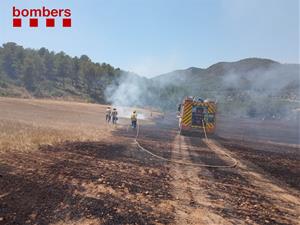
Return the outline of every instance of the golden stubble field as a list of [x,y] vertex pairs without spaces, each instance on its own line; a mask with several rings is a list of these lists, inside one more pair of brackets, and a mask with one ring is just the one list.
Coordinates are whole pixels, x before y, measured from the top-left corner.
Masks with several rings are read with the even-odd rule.
[[[129,122],[128,118],[132,109],[124,107],[117,107],[119,114],[119,118],[118,125],[107,124],[105,121],[105,113],[107,105],[63,101],[51,100],[6,98],[0,97],[0,152],[15,151],[27,152],[35,150],[42,145],[51,145],[61,143],[67,141],[114,141],[114,137],[111,135],[111,131],[123,125],[128,126]],[[143,119],[143,124],[152,122],[147,118],[161,116],[160,113],[142,109],[138,109],[140,119]]]
[[50,144],[54,144],[66,141],[84,141],[88,140],[92,141],[103,140],[111,137],[110,132],[114,127],[105,123],[105,110],[107,106],[96,104],[69,102],[49,100],[19,99],[9,98],[0,98],[0,152],[15,150],[22,151],[31,151],[36,149],[41,145]]

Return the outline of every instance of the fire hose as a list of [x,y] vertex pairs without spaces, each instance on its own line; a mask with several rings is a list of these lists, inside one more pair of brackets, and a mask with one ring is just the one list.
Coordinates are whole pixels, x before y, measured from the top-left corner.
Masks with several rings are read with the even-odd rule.
[[[218,165],[202,164],[186,162],[181,161],[177,160],[168,159],[161,156],[157,155],[144,147],[139,143],[138,139],[140,130],[140,126],[139,123],[137,124],[136,135],[134,141],[137,146],[140,150],[145,152],[154,157],[167,162],[179,164],[189,166],[203,167],[212,168],[232,168],[236,166],[237,165],[237,161],[228,154],[227,153],[223,153],[224,155],[230,159],[233,163],[230,165]],[[208,139],[203,121],[202,120],[204,133],[205,134],[205,138],[207,143],[209,142],[209,139]],[[212,148],[208,145],[206,145],[210,148]]]

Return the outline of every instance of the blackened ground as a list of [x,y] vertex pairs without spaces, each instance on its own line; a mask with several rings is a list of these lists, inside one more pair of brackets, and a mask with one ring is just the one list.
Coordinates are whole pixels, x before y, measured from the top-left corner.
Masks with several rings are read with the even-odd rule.
[[83,218],[99,218],[102,224],[140,224],[171,223],[173,216],[168,212],[156,208],[163,199],[170,199],[168,180],[168,170],[155,161],[145,160],[138,152],[132,153],[129,143],[115,144],[92,142],[67,143],[59,146],[45,146],[35,153],[27,154],[13,153],[1,156],[0,181],[0,194],[1,198],[0,205],[0,224],[50,224],[68,219],[74,223]]
[[290,120],[268,120],[248,119],[224,117],[217,117],[217,129],[216,131],[219,136],[232,140],[236,141],[243,140],[251,140],[257,142],[279,142],[293,144],[300,144],[300,116],[296,119]]
[[259,144],[251,142],[246,141],[234,142],[228,139],[220,138],[219,142],[223,144],[226,148],[240,156],[242,158],[256,165],[260,168],[266,172],[274,179],[280,180],[291,187],[296,189],[300,191],[300,152],[299,148],[291,146],[278,145],[274,143],[263,144],[259,143]]
[[[211,177],[205,176],[199,172],[199,178],[209,181],[204,188],[205,192],[209,195],[212,202],[224,202],[226,207],[211,207],[209,210],[231,221],[238,219],[249,223],[266,224],[294,224],[294,219],[296,215],[274,203],[276,201],[269,196],[268,190],[258,191],[251,181],[243,176],[236,168],[206,168]],[[293,188],[299,191],[300,180],[299,175],[300,155],[299,148],[293,145],[287,144],[279,144],[268,142],[262,143],[250,142],[244,136],[244,140],[232,141],[225,138],[216,137],[215,139],[229,150],[236,154],[237,157],[253,164],[250,168],[260,174],[265,176],[281,188]],[[139,141],[142,145],[156,154],[169,159],[174,147],[174,138],[178,133],[176,127],[170,127],[166,128],[161,122],[155,126],[141,127]],[[194,163],[216,165],[226,165],[226,162],[215,153],[209,149],[200,137],[185,137],[184,140],[190,147],[184,150],[188,152],[190,160]],[[280,140],[289,140],[287,137]],[[269,129],[273,129],[274,123]],[[268,131],[268,127],[263,128]]]

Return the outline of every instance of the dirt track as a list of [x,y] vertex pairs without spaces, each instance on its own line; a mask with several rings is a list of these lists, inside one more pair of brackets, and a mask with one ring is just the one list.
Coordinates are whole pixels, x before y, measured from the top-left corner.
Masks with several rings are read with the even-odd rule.
[[[238,143],[222,138],[210,140],[209,149],[205,140],[198,137],[186,137],[178,136],[174,131],[174,146],[164,147],[154,142],[150,142],[144,141],[145,137],[143,137],[141,142],[150,149],[159,149],[156,153],[161,155],[162,150],[165,156],[176,160],[182,158],[187,162],[216,165],[229,165],[228,158],[224,157],[224,153],[228,153],[239,162],[237,168],[206,168],[176,165],[170,165],[172,177],[172,194],[178,200],[174,203],[175,209],[175,223],[180,224],[281,224],[298,224],[300,219],[299,176],[300,172],[299,167],[300,156],[298,147],[285,146],[267,143],[265,145],[243,142]],[[144,132],[149,137],[150,129]],[[156,139],[156,134],[152,136]]]
[[128,120],[121,120],[120,125],[113,130],[111,136],[100,141],[86,141],[68,142],[58,145],[43,145],[35,152],[17,152],[11,151],[2,153],[0,159],[0,224],[300,224],[300,170],[299,166],[300,160],[299,145],[279,144],[270,142],[258,143],[248,140],[233,141],[225,137],[207,141],[199,137],[188,137],[178,135],[175,118],[170,115],[170,119],[156,120],[157,124],[150,125],[141,123],[139,140],[141,145],[152,152],[169,160],[178,160],[188,163],[219,165],[228,165],[232,163],[223,153],[230,154],[239,164],[234,168],[210,168],[172,163],[158,159],[138,149],[134,142],[135,131],[127,128]]

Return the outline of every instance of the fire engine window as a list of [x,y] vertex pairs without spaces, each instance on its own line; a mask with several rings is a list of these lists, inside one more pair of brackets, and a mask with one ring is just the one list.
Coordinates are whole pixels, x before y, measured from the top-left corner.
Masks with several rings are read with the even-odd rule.
[[206,116],[207,111],[207,107],[203,106],[193,106],[192,111],[192,125],[197,126],[202,126],[202,122],[204,119],[205,114]]

